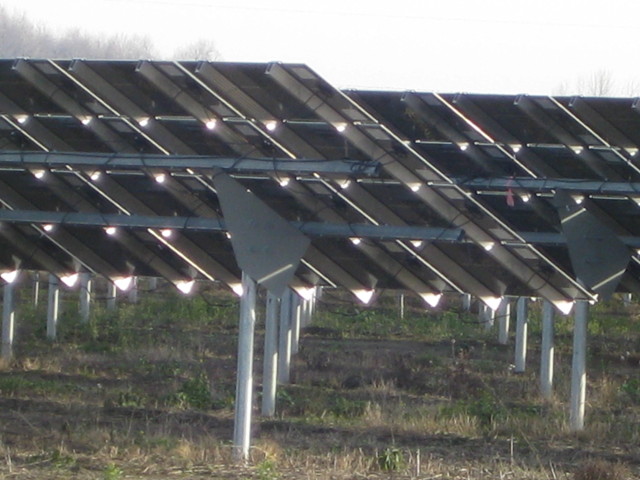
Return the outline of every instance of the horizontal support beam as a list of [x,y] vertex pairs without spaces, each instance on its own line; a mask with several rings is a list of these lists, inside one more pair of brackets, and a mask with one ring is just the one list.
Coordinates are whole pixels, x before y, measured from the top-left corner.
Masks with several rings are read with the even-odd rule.
[[[517,177],[513,178],[506,177],[502,178],[476,178],[472,179],[452,178],[455,184],[465,189],[505,191],[509,189],[521,189],[547,193],[556,190],[565,190],[571,192],[587,194],[620,195],[629,196],[640,195],[640,183],[634,182],[617,182],[602,180],[589,180]],[[441,185],[448,188],[451,184]]]
[[[15,223],[63,225],[68,226],[137,228],[170,229],[185,231],[227,232],[224,220],[215,218],[134,215],[85,213],[75,212],[57,212],[30,210],[16,210],[0,209],[0,222]],[[464,234],[462,229],[433,228],[429,227],[351,224],[331,224],[319,222],[291,222],[291,225],[305,234],[318,237],[322,236],[352,238],[369,238],[379,240],[411,240],[460,242]]]
[[36,167],[56,168],[68,166],[77,168],[110,169],[173,169],[214,170],[219,169],[235,172],[275,172],[295,174],[334,174],[357,177],[377,176],[380,166],[378,162],[366,162],[354,160],[330,160],[263,158],[242,158],[187,155],[130,154],[116,153],[92,153],[76,152],[72,153],[5,151],[0,151],[0,166],[32,168]]
[[415,240],[456,242],[462,240],[464,233],[462,229],[437,228],[428,227],[406,226],[377,225],[361,224],[333,224],[318,222],[292,222],[292,225],[299,229],[305,234],[313,236],[347,237],[366,238],[381,240]]
[[[69,226],[138,228],[169,229],[184,231],[217,232],[227,232],[224,219],[196,217],[132,215],[70,212],[57,212],[30,210],[16,210],[0,209],[0,222],[19,224],[45,224]],[[465,235],[463,229],[408,226],[327,223],[319,222],[291,222],[291,225],[307,235],[314,237],[365,238],[382,241],[405,240],[430,241],[439,241],[457,243],[472,243]],[[517,232],[525,242],[536,245],[559,246],[566,245],[566,240],[563,234],[554,232]],[[630,248],[640,249],[640,237],[620,236],[620,240]],[[513,243],[514,247],[524,245],[523,243]]]

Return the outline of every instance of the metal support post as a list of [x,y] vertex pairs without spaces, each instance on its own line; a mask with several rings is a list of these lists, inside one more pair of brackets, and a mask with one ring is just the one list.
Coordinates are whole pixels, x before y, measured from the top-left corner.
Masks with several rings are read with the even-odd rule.
[[59,312],[59,302],[60,290],[58,277],[50,273],[49,277],[48,290],[47,322],[46,335],[49,340],[55,340],[57,335],[57,327]]
[[311,292],[311,294],[307,300],[302,301],[301,328],[308,327],[311,323],[315,306],[316,300],[317,291],[318,287],[314,287]]
[[586,394],[586,355],[587,333],[588,307],[588,302],[584,300],[578,300],[575,305],[574,322],[573,347],[572,366],[571,396],[570,417],[570,427],[573,432],[584,430],[584,418]]
[[486,330],[490,330],[493,328],[495,319],[495,311],[488,306],[483,303],[480,306],[480,321],[484,326]]
[[156,277],[150,277],[148,281],[148,289],[151,291],[153,291],[157,289],[158,278]]
[[277,375],[279,384],[288,384],[290,379],[290,363],[291,353],[292,331],[291,327],[292,311],[292,291],[288,288],[283,294],[281,300],[278,357],[278,370]]
[[13,345],[14,333],[15,309],[14,298],[14,284],[8,283],[4,286],[3,303],[2,341],[1,355],[3,359],[7,359],[11,358]]
[[303,301],[302,308],[302,314],[301,325],[303,328],[309,326],[311,322],[312,304],[312,300],[311,298]]
[[292,344],[291,348],[292,354],[297,354],[299,351],[299,343],[301,323],[302,311],[302,301],[301,297],[297,294],[293,292],[292,297]]
[[81,272],[80,275],[79,307],[80,318],[83,323],[88,323],[90,314],[90,303],[92,286],[91,275],[89,272]]
[[471,308],[471,296],[469,293],[466,293],[462,294],[462,310],[466,312],[469,312]]
[[509,299],[505,297],[502,300],[498,308],[497,313],[499,326],[498,329],[498,340],[499,344],[503,345],[507,345],[509,340],[510,317],[511,315],[511,305]]
[[540,387],[542,396],[546,399],[550,399],[552,396],[553,381],[554,365],[554,307],[548,300],[544,300],[543,306],[542,327],[541,362],[540,371]]
[[399,305],[400,315],[400,319],[404,319],[405,317],[405,297],[404,293],[400,293],[399,296]]
[[514,371],[517,373],[524,373],[526,366],[527,336],[528,322],[528,306],[526,297],[519,297],[517,303],[516,341],[515,350],[515,367]]
[[33,282],[33,301],[34,307],[37,307],[39,302],[40,275],[39,271],[34,273]]
[[632,303],[632,294],[630,293],[627,293],[623,294],[623,303],[626,308],[630,307]]
[[139,277],[135,276],[132,278],[132,282],[130,287],[128,291],[128,301],[133,304],[139,303],[138,302],[138,278]]
[[265,332],[264,345],[263,380],[262,415],[266,417],[271,417],[275,415],[277,374],[278,360],[278,325],[279,299],[269,292],[267,295],[266,304]]
[[256,314],[255,310],[256,296],[256,282],[243,272],[242,277],[243,294],[241,298],[239,328],[236,395],[235,402],[234,435],[233,439],[234,455],[237,460],[244,460],[248,458],[251,436],[251,423],[253,383],[253,348]]
[[322,296],[323,291],[323,287],[319,286],[316,286],[313,291],[312,294],[311,304],[310,315],[310,321],[311,321],[315,312],[317,308],[318,301]]
[[109,281],[107,285],[107,293],[106,306],[107,310],[116,310],[117,290],[116,285],[110,281]]

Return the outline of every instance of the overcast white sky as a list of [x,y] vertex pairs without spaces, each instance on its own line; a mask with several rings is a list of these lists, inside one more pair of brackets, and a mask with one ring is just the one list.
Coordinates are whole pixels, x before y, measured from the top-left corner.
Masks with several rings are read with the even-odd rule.
[[130,32],[149,36],[160,51],[169,55],[176,46],[202,38],[213,39],[225,61],[277,61],[306,63],[337,87],[376,88],[448,92],[557,94],[562,83],[571,87],[597,71],[609,71],[622,95],[630,94],[629,83],[640,85],[639,36],[640,0],[440,0],[323,0],[316,2],[291,0],[0,0],[0,5],[25,12],[36,22],[49,25],[52,30],[79,26],[91,32]]

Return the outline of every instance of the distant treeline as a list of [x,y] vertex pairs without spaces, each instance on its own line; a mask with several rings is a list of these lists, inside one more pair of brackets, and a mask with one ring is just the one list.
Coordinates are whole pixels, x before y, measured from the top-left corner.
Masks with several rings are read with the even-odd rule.
[[[59,34],[54,34],[47,28],[32,21],[26,14],[11,12],[0,4],[0,58],[28,57],[33,58],[75,58],[98,59],[156,59],[161,57],[149,37],[131,34],[95,35],[76,29],[71,29]],[[195,42],[180,46],[170,58],[188,60],[217,60],[220,56],[211,39],[200,39]]]

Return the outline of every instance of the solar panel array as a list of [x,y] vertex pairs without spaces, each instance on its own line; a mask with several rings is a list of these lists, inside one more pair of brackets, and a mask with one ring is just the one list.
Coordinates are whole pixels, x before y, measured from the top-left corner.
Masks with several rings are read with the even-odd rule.
[[[486,95],[337,90],[306,65],[143,61],[67,61],[13,59],[0,61],[0,242],[0,270],[22,269],[45,270],[62,277],[86,269],[113,280],[131,275],[162,276],[180,287],[194,279],[218,280],[237,290],[241,279],[212,180],[218,171],[226,171],[284,218],[311,236],[312,242],[299,267],[292,286],[301,293],[315,284],[344,287],[364,301],[384,289],[409,290],[434,306],[443,292],[469,292],[494,307],[504,295],[544,297],[563,309],[574,299],[597,299],[595,289],[577,276],[553,197],[560,190],[622,240],[632,257],[617,289],[632,292],[640,291],[639,241],[640,167],[636,158],[640,141],[640,115],[635,99]],[[606,244],[593,251],[592,264],[606,263]]]

